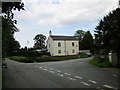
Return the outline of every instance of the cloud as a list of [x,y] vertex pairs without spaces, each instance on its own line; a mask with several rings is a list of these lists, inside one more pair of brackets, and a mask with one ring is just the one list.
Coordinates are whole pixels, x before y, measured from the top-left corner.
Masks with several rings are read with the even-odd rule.
[[45,26],[48,25],[62,26],[75,24],[82,23],[90,22],[100,18],[108,13],[117,7],[117,0],[103,0],[105,1],[97,0],[28,0],[24,0],[22,1],[26,4],[25,5],[26,10],[20,14],[20,18],[23,20],[28,21],[36,21],[36,24]]

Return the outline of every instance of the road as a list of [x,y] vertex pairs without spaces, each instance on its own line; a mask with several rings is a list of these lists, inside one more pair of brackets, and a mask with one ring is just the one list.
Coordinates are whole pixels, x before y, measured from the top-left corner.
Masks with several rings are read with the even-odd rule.
[[104,89],[102,90],[109,89],[117,89],[118,87],[118,75],[112,73],[102,68],[97,67],[90,64],[89,65],[89,61],[92,57],[84,59],[78,59],[54,62],[50,62],[32,63],[23,63],[14,61],[7,59],[7,62],[8,68],[3,70],[3,77],[4,79],[3,84],[4,88],[89,88]]

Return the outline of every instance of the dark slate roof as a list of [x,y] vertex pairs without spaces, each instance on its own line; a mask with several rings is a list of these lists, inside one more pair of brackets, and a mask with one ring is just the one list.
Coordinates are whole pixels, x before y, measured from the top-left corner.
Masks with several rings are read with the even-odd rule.
[[53,36],[49,36],[54,40],[78,40],[76,37],[72,36],[59,36],[51,35]]

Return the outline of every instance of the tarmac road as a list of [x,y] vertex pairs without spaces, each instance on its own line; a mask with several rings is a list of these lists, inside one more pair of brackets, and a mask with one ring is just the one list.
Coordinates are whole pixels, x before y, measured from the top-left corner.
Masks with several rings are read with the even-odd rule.
[[7,62],[8,68],[3,70],[3,80],[4,78],[3,84],[3,88],[92,88],[105,90],[108,89],[118,89],[118,75],[108,71],[102,68],[96,67],[90,64],[89,65],[89,60],[93,57],[89,57],[91,58],[78,59],[54,62],[50,62],[32,63],[23,63],[14,61],[7,59]]

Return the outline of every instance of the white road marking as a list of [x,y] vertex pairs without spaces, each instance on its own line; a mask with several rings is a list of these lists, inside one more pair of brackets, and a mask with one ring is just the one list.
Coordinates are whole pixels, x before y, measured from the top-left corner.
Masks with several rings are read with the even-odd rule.
[[63,74],[70,75],[72,74],[66,73]]
[[81,79],[84,77],[76,76],[75,75],[76,78]]
[[87,80],[90,82],[96,84],[98,82],[91,80]]
[[41,68],[42,70],[42,67],[38,67]]
[[104,87],[109,88],[115,88],[109,85],[103,85]]
[[114,74],[113,74],[113,76],[118,76]]
[[85,82],[80,82],[83,84],[87,86],[89,86],[91,85]]
[[57,72],[62,72],[59,70],[57,70]]
[[62,77],[64,76],[61,74],[57,74]]
[[71,80],[77,80],[75,79],[70,77],[66,77]]
[[48,70],[46,69],[42,69],[46,71]]
[[52,73],[56,73],[54,71],[50,71]]

